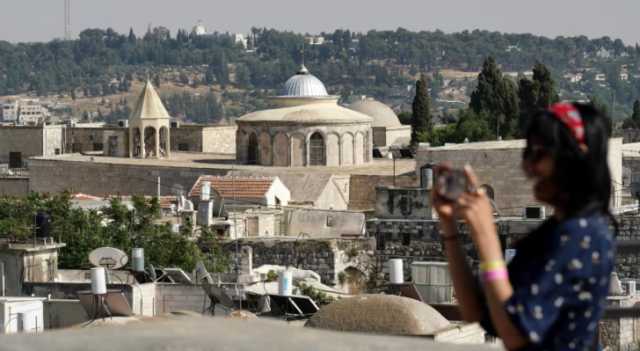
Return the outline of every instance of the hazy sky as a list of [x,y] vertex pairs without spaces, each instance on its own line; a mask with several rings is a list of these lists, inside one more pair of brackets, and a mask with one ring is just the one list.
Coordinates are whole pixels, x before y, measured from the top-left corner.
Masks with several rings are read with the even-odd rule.
[[[560,35],[586,35],[590,37],[608,36],[623,39],[628,45],[640,42],[640,0],[464,0],[318,0],[314,1],[266,0],[72,0],[72,28],[75,35],[87,27],[112,28],[124,33],[132,26],[137,34],[144,33],[149,24],[166,26],[174,32],[179,28],[190,28],[200,20],[211,30],[238,32],[246,32],[251,26],[266,27],[313,33],[341,28],[362,31],[373,29],[395,29],[400,26],[412,30],[441,30],[451,32],[467,29],[481,29],[520,33],[527,32],[554,37]],[[63,0],[1,0],[0,21],[0,40],[17,41],[41,41],[63,36]]]

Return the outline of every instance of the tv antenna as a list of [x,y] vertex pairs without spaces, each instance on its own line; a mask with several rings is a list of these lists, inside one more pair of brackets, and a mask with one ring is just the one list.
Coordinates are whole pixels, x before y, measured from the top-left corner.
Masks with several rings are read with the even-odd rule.
[[64,39],[66,40],[70,40],[72,39],[71,28],[71,0],[64,0]]

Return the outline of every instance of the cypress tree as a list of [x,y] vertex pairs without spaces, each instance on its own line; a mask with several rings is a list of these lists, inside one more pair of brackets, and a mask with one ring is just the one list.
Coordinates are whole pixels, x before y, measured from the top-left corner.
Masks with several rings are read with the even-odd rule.
[[533,75],[532,80],[525,78],[520,79],[519,84],[518,94],[520,101],[519,129],[522,134],[529,120],[537,111],[548,108],[552,104],[559,101],[558,95],[555,89],[555,84],[547,67],[541,63],[536,63],[533,69]]
[[427,141],[428,137],[432,130],[432,123],[430,109],[430,100],[427,85],[426,78],[423,73],[420,78],[416,83],[416,91],[412,106],[412,114],[411,123],[412,127],[411,140],[411,144],[415,146],[422,141]]
[[469,108],[476,114],[480,116],[486,116],[488,125],[496,132],[496,137],[501,136],[511,136],[512,132],[512,127],[519,114],[518,98],[515,86],[512,81],[504,77],[497,65],[493,57],[488,57],[483,64],[483,68],[478,77],[478,85],[472,93]]
[[640,99],[636,99],[633,105],[633,110],[632,117],[631,117],[637,126],[640,126]]

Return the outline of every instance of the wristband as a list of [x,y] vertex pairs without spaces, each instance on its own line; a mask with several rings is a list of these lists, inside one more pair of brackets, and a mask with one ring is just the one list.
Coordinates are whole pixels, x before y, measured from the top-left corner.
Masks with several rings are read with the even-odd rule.
[[495,261],[481,262],[479,266],[481,272],[485,272],[506,267],[506,263],[502,260],[493,260]]
[[508,272],[506,268],[499,268],[501,269],[496,269],[487,271],[482,274],[482,280],[486,283],[499,280],[508,280]]

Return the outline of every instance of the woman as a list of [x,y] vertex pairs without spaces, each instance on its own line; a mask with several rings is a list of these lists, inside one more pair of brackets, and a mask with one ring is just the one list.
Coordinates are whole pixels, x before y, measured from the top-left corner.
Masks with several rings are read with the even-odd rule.
[[[516,244],[516,255],[506,268],[493,217],[493,209],[470,167],[465,166],[465,174],[471,189],[454,201],[448,200],[435,189],[432,194],[434,207],[440,216],[445,250],[463,319],[470,322],[479,321],[489,333],[501,338],[508,350],[587,350],[592,348],[597,330],[597,323],[603,312],[613,265],[613,245],[609,225],[616,225],[610,214],[611,178],[607,163],[609,120],[592,106],[583,104],[560,103],[532,118],[526,133],[527,144],[523,154],[522,166],[525,173],[534,183],[534,197],[553,208],[553,215],[538,228]],[[465,259],[465,254],[459,243],[455,222],[459,218],[467,223],[480,260],[480,284],[474,277]]]

